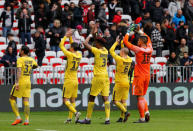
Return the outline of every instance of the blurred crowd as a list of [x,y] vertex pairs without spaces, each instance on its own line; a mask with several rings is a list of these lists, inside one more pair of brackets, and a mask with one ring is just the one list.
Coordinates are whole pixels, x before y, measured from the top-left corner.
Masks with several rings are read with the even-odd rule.
[[[29,0],[6,0],[4,6],[4,10],[1,15],[0,19],[2,22],[3,36],[7,38],[8,47],[5,55],[16,55],[17,47],[12,37],[15,37],[10,32],[13,27],[14,20],[18,21],[19,37],[22,44],[34,44],[35,42],[34,50],[40,61],[41,61],[45,55],[45,50],[59,51],[59,44],[66,31],[71,28],[74,29],[74,33],[73,38],[75,42],[82,44],[87,36],[93,28],[97,27],[97,34],[103,37],[107,40],[106,48],[109,49],[114,42],[117,35],[119,35],[120,31],[118,31],[119,26],[123,26],[127,27],[132,23],[139,24],[145,33],[151,37],[152,43],[157,57],[162,57],[162,50],[169,50],[171,55],[169,57],[167,65],[169,66],[173,65],[178,66],[178,65],[187,66],[192,65],[193,51],[193,0],[79,0],[78,4],[70,1],[64,2],[61,0],[31,0],[32,4],[32,8],[29,8]],[[136,32],[129,40],[134,44],[136,44],[139,36]],[[34,21],[36,32],[34,33],[31,32],[31,26]],[[92,57],[93,55],[90,51],[87,57]],[[111,56],[109,56],[109,62],[111,65],[112,61]],[[45,40],[50,37],[50,42]],[[2,59],[2,61],[6,63],[8,61]],[[35,15],[34,19],[32,19],[32,15]],[[31,38],[33,38],[34,43],[32,43]],[[12,61],[10,57],[5,58],[10,58],[9,63]],[[19,6],[18,9],[14,7]],[[81,50],[84,50],[83,46]],[[38,64],[41,65],[41,62]]]

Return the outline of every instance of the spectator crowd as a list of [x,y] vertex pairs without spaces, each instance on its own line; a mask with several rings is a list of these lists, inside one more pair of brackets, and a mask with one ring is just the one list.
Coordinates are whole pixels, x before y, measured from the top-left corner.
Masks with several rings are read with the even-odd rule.
[[[0,19],[2,23],[3,32],[1,36],[6,37],[8,45],[6,55],[1,61],[12,63],[15,63],[15,58],[11,55],[17,55],[17,47],[12,37],[11,29],[12,29],[15,20],[18,24],[19,36],[21,44],[34,44],[35,42],[34,50],[38,58],[38,64],[42,66],[42,61],[45,55],[45,50],[59,51],[59,44],[61,39],[69,28],[75,29],[74,30],[73,40],[81,45],[85,38],[90,33],[93,28],[97,27],[97,34],[103,37],[107,40],[106,48],[109,49],[113,44],[117,35],[119,35],[118,28],[121,24],[128,27],[131,23],[139,24],[145,33],[151,37],[153,47],[156,52],[156,57],[161,57],[163,50],[170,50],[170,56],[167,63],[168,66],[188,66],[192,65],[193,57],[193,0],[78,0],[78,2],[63,0],[6,0],[4,4],[4,9],[1,15]],[[130,39],[131,43],[137,44],[138,35],[136,32]],[[33,21],[35,24],[35,32],[31,32]],[[93,56],[90,51],[86,57],[91,57]],[[109,54],[109,63],[112,63],[112,58]],[[28,5],[30,1],[33,5]],[[85,51],[84,47],[82,46],[82,50]],[[50,37],[49,41],[46,40]]]

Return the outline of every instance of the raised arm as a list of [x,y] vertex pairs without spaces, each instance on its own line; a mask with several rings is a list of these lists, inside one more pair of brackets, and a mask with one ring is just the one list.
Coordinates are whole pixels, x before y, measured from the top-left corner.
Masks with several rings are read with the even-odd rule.
[[60,48],[66,56],[70,55],[71,54],[64,46],[64,44],[67,38],[66,34],[62,39],[59,45]]
[[84,43],[83,41],[84,46],[89,50],[91,51],[92,49],[92,47],[89,43],[90,39],[92,38],[92,34],[88,35],[88,36],[85,41]]
[[128,41],[129,37],[129,34],[126,34],[123,41],[124,43],[128,48],[136,53],[141,50],[140,49],[140,48],[132,44]]
[[70,36],[69,39],[70,44],[74,43],[73,42],[72,36]]
[[119,46],[119,40],[120,42],[119,37],[117,37],[116,41],[112,46],[109,51],[110,51],[110,53],[115,60],[117,60],[118,57],[121,57],[119,56],[115,53],[115,49],[117,46],[118,44]]

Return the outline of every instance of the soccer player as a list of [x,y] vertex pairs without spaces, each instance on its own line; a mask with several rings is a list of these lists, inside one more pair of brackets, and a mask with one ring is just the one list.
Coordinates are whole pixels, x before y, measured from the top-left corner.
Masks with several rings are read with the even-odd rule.
[[129,81],[128,74],[132,61],[132,60],[128,55],[129,51],[128,48],[122,48],[120,51],[120,56],[115,53],[115,51],[114,51],[117,46],[118,44],[119,46],[120,40],[118,36],[117,39],[113,46],[111,47],[110,52],[110,53],[115,60],[116,61],[116,65],[115,82],[115,86],[113,92],[113,101],[114,103],[121,111],[122,112],[120,117],[117,122],[126,122],[131,113],[127,112],[127,106],[126,101],[128,98],[129,89],[130,85]]
[[37,64],[34,59],[28,56],[30,50],[29,49],[27,46],[22,46],[20,52],[20,58],[18,58],[17,63],[17,73],[16,82],[12,89],[11,93],[10,94],[10,98],[9,100],[13,111],[16,116],[16,120],[12,123],[12,125],[16,125],[23,122],[20,116],[16,101],[16,98],[23,98],[24,109],[25,121],[23,124],[24,125],[29,125],[29,117],[30,111],[29,102],[29,98],[31,94],[31,85],[30,76],[32,72],[32,68],[33,69],[37,68]]
[[[67,57],[67,64],[65,74],[63,89],[63,100],[64,104],[68,107],[69,111],[69,115],[67,121],[64,123],[71,123],[73,115],[74,113],[75,117],[75,121],[77,121],[79,118],[81,114],[80,112],[76,112],[78,111],[74,108],[76,107],[75,102],[76,97],[77,99],[78,87],[78,83],[77,72],[82,56],[80,52],[78,52],[79,48],[79,47],[78,43],[73,42],[72,37],[73,30],[69,30],[61,41],[59,45],[60,48]],[[64,44],[67,38],[71,39],[70,40],[71,48],[70,46],[69,52],[66,48],[65,50]]]
[[136,96],[137,96],[138,103],[138,108],[140,116],[140,120],[134,123],[140,123],[149,122],[150,118],[150,114],[148,108],[147,102],[144,97],[145,96],[149,85],[150,77],[150,61],[153,50],[150,38],[144,33],[140,30],[139,29],[140,36],[138,41],[137,46],[133,45],[129,42],[128,42],[130,30],[129,30],[127,34],[125,35],[124,40],[124,44],[131,50],[135,52],[136,63],[134,71],[134,80],[132,86],[132,94]]
[[94,70],[94,77],[92,80],[92,86],[90,89],[89,101],[88,103],[86,119],[77,121],[77,123],[86,124],[91,124],[91,117],[93,110],[95,97],[101,94],[102,97],[104,102],[105,108],[105,113],[106,117],[105,124],[110,124],[110,104],[108,99],[109,95],[110,86],[107,69],[107,62],[108,52],[106,48],[104,46],[106,42],[103,38],[99,37],[96,37],[94,43],[96,47],[94,47],[88,44],[89,40],[93,37],[91,33],[87,38],[84,43],[85,47],[93,53],[95,57]]

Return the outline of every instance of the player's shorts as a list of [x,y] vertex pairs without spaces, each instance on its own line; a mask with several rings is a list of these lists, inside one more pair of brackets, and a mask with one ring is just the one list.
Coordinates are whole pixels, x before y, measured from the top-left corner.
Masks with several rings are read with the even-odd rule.
[[132,95],[142,96],[146,95],[146,93],[148,89],[150,78],[148,75],[147,77],[141,76],[135,76],[134,79],[132,86]]
[[101,96],[109,96],[110,86],[109,79],[107,78],[102,78],[104,77],[98,78],[100,77],[94,77],[92,80],[92,85],[90,91],[90,95],[95,96],[99,96],[97,95],[101,94]]
[[10,95],[18,98],[27,97],[27,98],[31,97],[31,82],[30,81],[28,82],[19,82],[19,90],[16,90],[16,86],[14,85],[11,91]]
[[63,87],[63,97],[64,97],[68,99],[73,98],[77,98],[78,88],[78,80],[72,80],[66,79],[68,80],[65,80]]
[[113,101],[117,101],[126,100],[128,99],[129,90],[129,86],[126,87],[122,87],[117,84],[115,84],[115,86],[113,90]]

